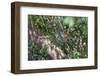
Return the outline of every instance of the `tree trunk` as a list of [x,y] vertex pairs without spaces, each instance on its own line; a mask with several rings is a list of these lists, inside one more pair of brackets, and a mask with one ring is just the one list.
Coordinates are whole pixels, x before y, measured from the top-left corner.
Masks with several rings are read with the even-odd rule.
[[53,44],[51,42],[48,38],[48,36],[44,36],[41,34],[40,36],[40,33],[38,34],[35,28],[35,27],[32,22],[32,17],[30,16],[29,20],[30,18],[30,22],[28,26],[28,33],[29,39],[37,45],[42,48],[47,47],[47,52],[51,59],[63,59],[65,56],[64,52],[62,52],[64,51],[60,49],[60,48]]

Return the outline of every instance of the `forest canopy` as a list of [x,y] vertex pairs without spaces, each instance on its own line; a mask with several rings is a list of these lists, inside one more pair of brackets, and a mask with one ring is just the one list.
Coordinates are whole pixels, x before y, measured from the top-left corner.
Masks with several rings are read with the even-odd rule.
[[88,24],[88,19],[87,17],[83,17],[67,16],[54,16],[38,15],[28,15],[28,60],[45,60],[62,59],[74,59],[87,58],[88,56],[88,26],[87,28]]

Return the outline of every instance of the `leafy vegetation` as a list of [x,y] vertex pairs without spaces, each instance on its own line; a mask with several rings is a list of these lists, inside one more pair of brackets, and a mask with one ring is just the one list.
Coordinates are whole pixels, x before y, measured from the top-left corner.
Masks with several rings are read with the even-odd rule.
[[[87,58],[88,56],[88,27],[87,29],[88,18],[86,17],[79,17],[63,16],[51,16],[35,15],[29,15],[28,18],[28,32],[29,30],[28,37],[28,60],[42,60],[59,59],[74,59]],[[59,56],[57,59],[57,56],[58,55],[54,55],[56,56],[56,58],[51,58],[48,52],[49,47],[52,47],[52,45],[55,46],[55,50],[53,51],[56,51],[56,47],[57,48],[61,48],[57,51],[61,50],[63,54],[64,53],[64,57]],[[40,36],[41,37],[43,38],[39,40],[38,40]],[[57,54],[58,53],[56,52],[54,53],[56,54]],[[51,52],[53,50],[52,48]],[[61,55],[63,55],[62,54],[58,54]],[[44,44],[46,45],[41,45]]]

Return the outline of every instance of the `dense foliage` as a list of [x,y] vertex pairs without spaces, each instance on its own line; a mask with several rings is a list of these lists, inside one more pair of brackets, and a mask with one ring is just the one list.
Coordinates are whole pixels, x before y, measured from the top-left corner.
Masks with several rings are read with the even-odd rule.
[[[29,27],[31,26],[35,28],[30,28],[35,30],[36,30],[36,31],[39,35],[46,36],[47,36],[47,40],[48,38],[51,42],[53,44],[58,47],[62,49],[65,55],[65,58],[63,59],[70,59],[87,58],[88,56],[88,28],[87,29],[88,18],[86,17],[79,17],[63,16],[51,16],[35,15],[29,15],[28,18],[28,29],[30,29]],[[47,52],[47,47],[41,47],[35,44],[34,41],[32,41],[29,37],[28,40],[28,60],[49,60],[50,58]]]

